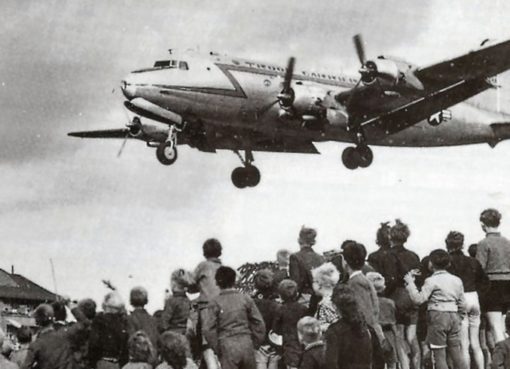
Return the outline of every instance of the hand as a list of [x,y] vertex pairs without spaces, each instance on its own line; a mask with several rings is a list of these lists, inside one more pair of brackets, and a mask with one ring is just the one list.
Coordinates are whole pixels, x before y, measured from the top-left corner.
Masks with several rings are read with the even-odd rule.
[[416,274],[412,272],[414,271],[410,271],[403,278],[406,284],[414,284],[415,278],[415,276]]

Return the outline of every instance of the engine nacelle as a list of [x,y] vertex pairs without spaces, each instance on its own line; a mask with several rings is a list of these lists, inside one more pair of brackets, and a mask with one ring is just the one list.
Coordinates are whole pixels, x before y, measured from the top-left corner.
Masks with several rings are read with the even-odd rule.
[[382,87],[389,90],[397,90],[405,89],[418,90],[420,91],[424,89],[424,86],[414,73],[416,67],[409,63],[401,60],[381,56],[374,60],[367,61],[362,72],[366,76],[361,80],[366,84],[371,84],[378,80]]
[[139,118],[135,116],[130,124],[128,124],[129,134],[132,137],[137,138],[142,136],[143,134],[143,129],[142,124]]
[[326,115],[326,109],[322,104],[327,93],[324,89],[313,86],[306,85],[299,81],[293,88],[294,97],[294,101],[291,107],[289,108],[282,107],[281,117],[289,117],[290,114],[294,118],[299,118],[305,116],[314,116],[318,119],[323,119]]

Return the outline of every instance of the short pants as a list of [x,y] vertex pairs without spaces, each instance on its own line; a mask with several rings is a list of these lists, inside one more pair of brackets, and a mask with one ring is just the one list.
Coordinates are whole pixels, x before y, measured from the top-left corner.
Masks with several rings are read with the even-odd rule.
[[461,344],[461,325],[462,321],[458,312],[449,312],[429,310],[427,313],[427,342],[431,349],[436,349],[454,346]]

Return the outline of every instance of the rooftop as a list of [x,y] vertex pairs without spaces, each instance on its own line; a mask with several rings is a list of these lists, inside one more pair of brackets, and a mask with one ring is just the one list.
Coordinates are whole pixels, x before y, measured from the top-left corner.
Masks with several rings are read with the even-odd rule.
[[41,302],[46,301],[54,301],[57,299],[57,295],[49,291],[21,275],[17,274],[11,274],[0,268],[0,299],[12,299],[37,301]]

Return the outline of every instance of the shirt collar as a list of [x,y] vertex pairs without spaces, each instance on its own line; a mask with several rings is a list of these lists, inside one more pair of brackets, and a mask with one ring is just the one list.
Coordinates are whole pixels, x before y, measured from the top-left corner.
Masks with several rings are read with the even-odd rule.
[[490,231],[492,232],[487,232],[486,235],[487,237],[494,236],[501,236],[501,233],[497,231]]
[[205,260],[216,263],[221,264],[221,259],[216,257],[212,257]]
[[356,270],[358,271],[354,271],[349,275],[349,279],[351,279],[356,276],[362,274],[362,271],[360,270]]
[[450,252],[450,255],[464,255],[463,251],[460,248],[459,250],[455,250]]
[[324,342],[321,340],[314,342],[306,345],[304,349],[306,351],[311,349],[315,347],[319,347],[324,345]]
[[449,273],[445,270],[437,270],[439,271],[435,271],[432,275],[436,275]]

